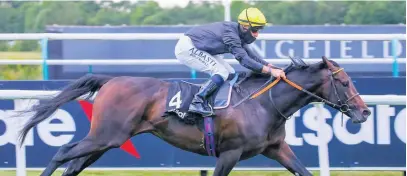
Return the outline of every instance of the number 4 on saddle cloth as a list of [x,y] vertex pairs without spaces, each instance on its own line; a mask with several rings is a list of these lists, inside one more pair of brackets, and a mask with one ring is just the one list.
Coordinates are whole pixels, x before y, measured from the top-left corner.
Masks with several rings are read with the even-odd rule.
[[[170,82],[170,86],[168,90],[168,94],[166,100],[166,113],[172,113],[176,114],[179,118],[183,119],[187,116],[195,116],[200,117],[200,115],[193,113],[189,113],[188,110],[190,104],[194,96],[199,90],[201,85],[199,84],[195,84],[181,80],[182,81],[174,81]],[[234,85],[238,77],[238,74],[235,74],[233,78],[224,82],[224,83],[218,91],[213,93],[208,100],[210,104],[214,110],[219,109],[226,108],[230,103],[230,99],[233,85]]]
[[[173,114],[178,116],[182,120],[187,123],[193,124],[196,123],[198,124],[198,128],[204,129],[204,138],[205,148],[210,156],[215,156],[215,145],[213,135],[213,124],[212,117],[204,117],[204,118],[198,114],[188,112],[189,106],[194,96],[199,90],[201,85],[199,84],[195,84],[184,81],[175,81],[171,82],[168,90],[168,94],[166,100],[166,109],[165,114]],[[232,79],[224,82],[224,83],[218,91],[213,93],[211,97],[208,99],[209,103],[213,108],[214,110],[228,107],[230,103],[231,94],[233,86],[239,77],[237,72]],[[203,123],[201,123],[203,118]]]

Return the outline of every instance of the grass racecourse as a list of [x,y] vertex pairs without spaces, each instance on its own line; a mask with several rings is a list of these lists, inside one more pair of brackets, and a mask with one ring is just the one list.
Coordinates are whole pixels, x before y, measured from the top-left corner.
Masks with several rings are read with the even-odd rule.
[[[80,174],[80,176],[200,176],[199,171],[97,171],[91,170],[93,171],[85,171]],[[331,176],[403,176],[403,172],[399,171],[331,171]],[[293,176],[287,171],[232,171],[231,176]],[[14,176],[16,175],[15,171],[0,171],[0,176]],[[27,176],[36,176],[40,175],[40,171],[28,171]],[[60,176],[63,171],[57,170],[52,176]],[[311,173],[315,176],[319,176],[319,173],[316,171]],[[208,171],[208,176],[212,175],[213,171]]]

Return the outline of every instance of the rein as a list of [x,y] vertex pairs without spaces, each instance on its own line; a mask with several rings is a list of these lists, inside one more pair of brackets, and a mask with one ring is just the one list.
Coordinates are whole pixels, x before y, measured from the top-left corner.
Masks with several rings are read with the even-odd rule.
[[[330,76],[331,82],[334,88],[335,94],[338,99],[339,104],[334,103],[327,100],[315,94],[308,91],[295,83],[291,81],[286,78],[282,78],[285,82],[291,86],[315,98],[319,100],[324,103],[328,104],[335,108],[336,107],[343,113],[348,112],[350,109],[349,105],[346,103],[350,100],[360,94],[358,93],[352,96],[345,101],[345,103],[342,103],[340,99],[338,94],[337,89],[333,81],[333,76],[338,73],[344,70],[345,69],[341,68],[337,70],[333,72],[332,72]],[[276,85],[281,79],[281,78],[277,78],[277,79],[270,83],[269,82],[273,79],[271,79],[261,86],[262,88],[264,85],[268,85],[267,86],[259,90],[257,90],[250,95],[246,97],[233,106],[234,107],[238,106],[239,105],[245,101],[249,99],[253,99],[259,96]],[[276,108],[279,113],[287,120],[290,119],[285,116]],[[274,102],[271,97],[271,90],[270,93],[270,98],[274,106],[275,106]]]

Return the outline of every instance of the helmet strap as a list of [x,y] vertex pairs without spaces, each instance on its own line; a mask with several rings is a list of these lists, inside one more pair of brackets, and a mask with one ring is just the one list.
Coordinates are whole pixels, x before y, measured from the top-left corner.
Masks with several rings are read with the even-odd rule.
[[248,12],[247,14],[248,9],[246,9],[246,17],[249,24],[249,29],[253,28],[252,27],[251,23],[248,17]]

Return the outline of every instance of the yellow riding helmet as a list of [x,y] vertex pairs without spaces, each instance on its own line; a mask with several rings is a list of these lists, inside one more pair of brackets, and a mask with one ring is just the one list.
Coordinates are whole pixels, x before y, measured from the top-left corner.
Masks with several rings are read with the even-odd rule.
[[259,9],[251,7],[251,8],[244,9],[239,15],[238,18],[238,23],[244,25],[250,26],[250,23],[252,27],[261,26],[265,26],[267,22],[265,17],[264,15]]

